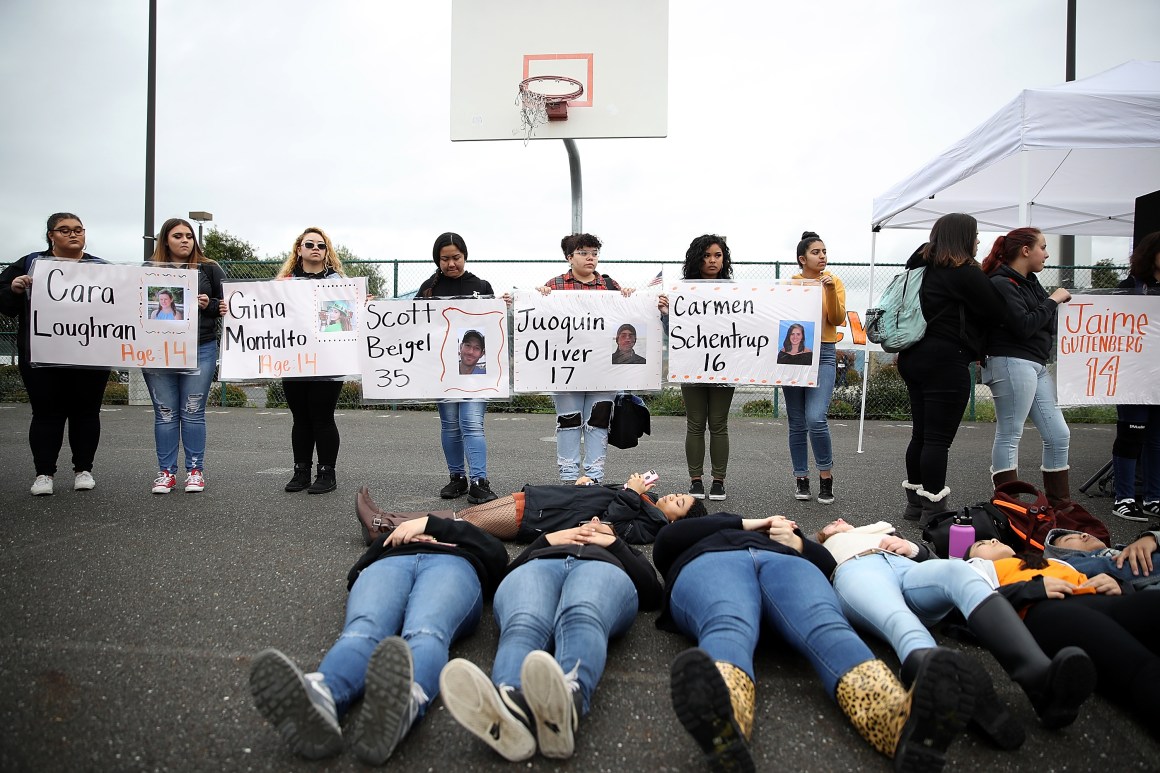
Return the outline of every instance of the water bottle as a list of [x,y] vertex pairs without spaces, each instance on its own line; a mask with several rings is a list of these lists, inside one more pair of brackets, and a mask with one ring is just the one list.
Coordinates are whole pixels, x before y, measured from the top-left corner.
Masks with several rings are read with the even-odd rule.
[[975,530],[973,525],[955,522],[950,526],[948,544],[948,556],[953,559],[964,559],[975,541]]

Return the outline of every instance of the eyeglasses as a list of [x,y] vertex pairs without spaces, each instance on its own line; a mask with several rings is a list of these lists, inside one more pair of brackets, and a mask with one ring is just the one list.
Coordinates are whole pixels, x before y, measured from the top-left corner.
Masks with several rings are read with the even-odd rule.
[[327,249],[325,243],[303,242],[301,246],[308,250],[318,249],[324,251]]
[[58,233],[63,236],[80,235],[84,233],[85,229],[82,227],[68,228],[70,227],[61,227],[52,229],[52,231]]
[[590,257],[595,258],[599,256],[599,250],[577,250],[572,254],[583,258]]

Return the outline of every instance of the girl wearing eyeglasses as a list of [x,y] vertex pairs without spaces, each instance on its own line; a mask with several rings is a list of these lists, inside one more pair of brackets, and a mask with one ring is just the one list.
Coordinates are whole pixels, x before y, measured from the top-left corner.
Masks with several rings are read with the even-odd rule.
[[[340,437],[334,415],[343,382],[341,378],[315,377],[282,378],[283,390],[293,417],[292,440],[295,473],[284,489],[288,492],[306,491],[312,495],[332,492],[337,488],[335,468],[340,444]],[[278,273],[278,278],[318,280],[345,276],[341,262],[328,236],[319,228],[312,227],[303,232],[295,241],[292,250]],[[311,483],[311,471],[316,447],[318,463],[315,480]]]
[[55,213],[48,218],[46,234],[48,250],[31,253],[11,263],[0,276],[0,312],[18,319],[19,369],[33,410],[29,438],[36,474],[31,490],[33,496],[54,494],[54,477],[67,421],[74,474],[74,490],[92,490],[95,486],[92,470],[100,436],[100,407],[110,372],[107,368],[45,366],[31,367],[29,315],[33,264],[39,259],[102,263],[106,261],[85,252],[85,230],[79,217],[70,213]]

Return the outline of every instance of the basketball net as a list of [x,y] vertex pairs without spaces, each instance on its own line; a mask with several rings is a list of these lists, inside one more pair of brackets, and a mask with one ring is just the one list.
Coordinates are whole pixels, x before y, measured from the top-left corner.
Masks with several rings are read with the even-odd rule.
[[[520,110],[525,147],[536,129],[552,120],[567,120],[567,101],[579,98],[584,92],[584,86],[577,80],[563,76],[534,76],[521,82],[518,89],[516,104]],[[534,83],[538,88],[541,83],[550,83],[567,87],[561,93],[545,93],[532,89]],[[513,130],[513,134],[519,134],[519,129]]]
[[548,96],[529,90],[524,85],[518,89],[516,104],[520,109],[520,114],[524,138],[524,144],[527,145],[536,128],[547,123],[547,108]]

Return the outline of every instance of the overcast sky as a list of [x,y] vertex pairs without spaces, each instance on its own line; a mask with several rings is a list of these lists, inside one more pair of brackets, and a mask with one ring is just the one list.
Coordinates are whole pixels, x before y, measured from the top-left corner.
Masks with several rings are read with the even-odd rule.
[[[605,240],[604,258],[681,260],[690,239],[703,232],[725,233],[737,260],[790,259],[802,229],[818,231],[836,263],[869,259],[871,200],[974,128],[1023,89],[1064,81],[1065,0],[895,0],[796,3],[673,0],[670,6],[668,138],[578,141],[584,176],[584,227]],[[155,221],[208,209],[219,227],[253,243],[261,255],[284,252],[305,225],[319,225],[362,258],[427,260],[434,237],[448,229],[464,234],[473,258],[559,258],[558,239],[570,230],[570,195],[566,153],[560,141],[449,142],[450,1],[160,0]],[[76,211],[86,222],[89,251],[108,259],[136,261],[142,252],[147,39],[147,0],[0,0],[0,228],[8,260],[43,246],[44,220],[54,210]],[[1160,3],[1155,0],[1078,0],[1077,77],[1086,77],[1133,58],[1160,60]],[[919,232],[887,230],[879,240],[879,261],[900,261],[923,239]],[[1098,255],[1124,260],[1128,241],[1106,239]]]

